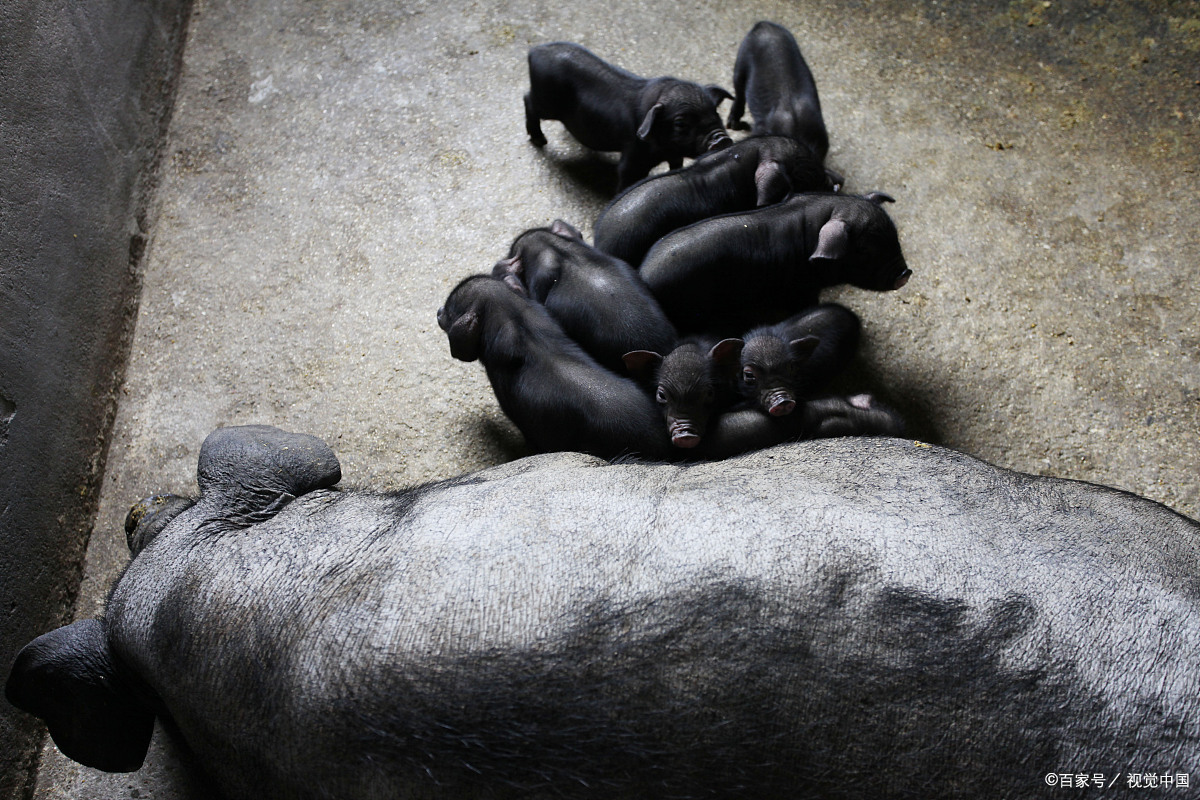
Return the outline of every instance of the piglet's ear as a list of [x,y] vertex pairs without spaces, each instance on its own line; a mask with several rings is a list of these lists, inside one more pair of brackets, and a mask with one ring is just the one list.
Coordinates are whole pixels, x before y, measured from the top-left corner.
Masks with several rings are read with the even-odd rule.
[[655,103],[649,110],[644,118],[637,131],[637,137],[642,140],[647,139],[651,131],[653,125],[659,113],[665,106],[661,103]]
[[653,379],[655,370],[661,365],[663,358],[661,354],[651,351],[640,350],[629,352],[623,355],[622,359],[629,373],[639,381],[649,381]]
[[810,257],[810,261],[823,260],[836,260],[844,257],[848,249],[849,237],[848,227],[844,221],[837,219],[831,219],[820,228],[817,248]]
[[727,366],[738,362],[745,343],[742,339],[730,338],[719,342],[710,349],[708,355],[711,360],[718,365],[723,366]]
[[102,624],[95,619],[79,621],[38,637],[18,654],[6,683],[5,696],[11,704],[44,720],[52,738],[64,755],[86,766],[110,772],[131,772],[140,768],[148,748],[153,730],[154,715],[137,701],[127,685],[117,673]]
[[557,219],[552,222],[550,228],[551,232],[562,237],[582,241],[583,237],[581,232],[573,226],[561,219]]
[[479,356],[481,333],[481,323],[477,312],[473,309],[464,313],[457,318],[447,331],[451,353],[454,358],[468,362],[476,360]]
[[723,100],[733,100],[734,98],[732,94],[721,86],[713,84],[708,84],[704,88],[714,105],[718,108]]
[[789,342],[788,346],[791,353],[792,357],[798,361],[803,361],[809,358],[820,342],[819,338],[809,335]]
[[780,162],[773,160],[764,160],[757,168],[755,172],[755,180],[757,191],[756,205],[760,207],[781,201],[791,192],[792,186],[785,169]]
[[882,192],[874,191],[864,195],[864,198],[878,206],[881,206],[885,202],[895,203],[895,199],[891,196]]
[[507,273],[500,278],[504,284],[515,293],[523,297],[528,297],[527,291],[517,274]]
[[502,277],[506,274],[520,275],[523,271],[523,265],[519,255],[515,255],[504,259],[497,261],[493,268],[492,273],[493,277]]

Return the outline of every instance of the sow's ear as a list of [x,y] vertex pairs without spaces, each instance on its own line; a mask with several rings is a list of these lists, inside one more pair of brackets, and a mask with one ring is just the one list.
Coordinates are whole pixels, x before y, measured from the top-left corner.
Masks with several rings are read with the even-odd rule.
[[38,637],[18,654],[6,683],[5,696],[11,704],[43,719],[55,743],[64,755],[84,765],[109,772],[129,772],[140,769],[152,736],[154,714],[139,703],[117,673],[102,624],[93,619],[76,622]]
[[315,436],[288,432],[266,425],[221,427],[209,434],[202,444],[198,460],[197,481],[202,496],[216,494],[234,502],[240,510],[268,516],[278,510],[280,497],[292,498],[335,485],[341,478],[340,465],[336,456],[324,441]]

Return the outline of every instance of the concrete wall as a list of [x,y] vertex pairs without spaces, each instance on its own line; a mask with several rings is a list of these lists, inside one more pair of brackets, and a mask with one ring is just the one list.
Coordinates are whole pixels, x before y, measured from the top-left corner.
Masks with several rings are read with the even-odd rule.
[[[0,187],[0,667],[5,675],[19,648],[38,634],[69,620],[92,522],[138,297],[138,275],[149,219],[148,207],[156,148],[165,129],[190,1],[90,0],[24,0],[0,4]],[[0,701],[0,797],[27,797],[42,729],[40,722]]]

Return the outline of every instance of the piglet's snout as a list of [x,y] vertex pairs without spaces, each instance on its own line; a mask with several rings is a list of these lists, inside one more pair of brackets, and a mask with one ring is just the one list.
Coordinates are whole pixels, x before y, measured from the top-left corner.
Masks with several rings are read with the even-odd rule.
[[677,447],[688,449],[695,447],[700,443],[701,437],[698,427],[691,420],[668,419],[668,429],[672,444]]
[[714,131],[709,138],[706,150],[711,151],[720,150],[729,147],[733,144],[732,139],[723,131]]
[[772,416],[783,416],[791,413],[795,408],[795,402],[793,398],[784,394],[780,394],[772,397],[769,403],[768,410]]

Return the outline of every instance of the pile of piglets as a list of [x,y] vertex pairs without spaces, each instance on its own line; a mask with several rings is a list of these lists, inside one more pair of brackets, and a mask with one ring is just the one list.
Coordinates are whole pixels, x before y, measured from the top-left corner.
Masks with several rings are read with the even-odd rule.
[[[520,234],[490,274],[471,275],[455,287],[436,316],[456,359],[482,361],[501,408],[535,451],[579,451],[607,458],[632,455],[659,460],[717,459],[794,439],[854,435],[900,435],[901,417],[866,393],[845,397],[820,394],[830,379],[852,360],[860,334],[860,319],[844,306],[819,302],[820,289],[844,283],[879,292],[901,288],[910,277],[893,223],[882,206],[893,198],[877,191],[860,197],[839,193],[843,178],[823,165],[829,144],[813,77],[791,32],[774,23],[756,23],[740,45],[733,71],[734,92],[669,77],[641,78],[606,62],[579,45],[562,42],[533,46],[528,55],[531,88],[524,98],[527,133],[535,146],[546,145],[540,120],[559,120],[585,147],[619,153],[618,194],[595,221],[593,245],[564,220]],[[752,134],[734,144],[716,109],[726,99],[733,101],[726,125]],[[647,177],[664,160],[671,170]],[[740,119],[748,107],[754,128]]]

